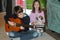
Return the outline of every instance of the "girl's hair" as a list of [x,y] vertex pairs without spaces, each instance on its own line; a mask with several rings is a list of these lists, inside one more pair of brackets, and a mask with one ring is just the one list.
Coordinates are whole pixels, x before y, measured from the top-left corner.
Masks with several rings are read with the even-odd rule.
[[23,11],[22,7],[19,6],[15,6],[14,8],[14,12],[16,15],[18,11],[18,13],[24,12]]
[[33,3],[32,8],[32,12],[35,13],[35,10],[34,6],[35,2],[38,2],[39,3],[39,7],[38,11],[40,14],[41,10],[41,5],[39,0],[34,0]]

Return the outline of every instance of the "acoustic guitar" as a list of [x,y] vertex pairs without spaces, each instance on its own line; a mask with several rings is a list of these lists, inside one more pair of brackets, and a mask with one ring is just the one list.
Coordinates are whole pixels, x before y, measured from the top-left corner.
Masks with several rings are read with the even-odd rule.
[[17,31],[22,31],[20,28],[20,26],[22,26],[26,29],[25,30],[30,27],[33,28],[33,26],[27,24],[23,24],[25,23],[19,18],[9,18],[10,23],[11,22],[14,22],[15,24],[16,25],[12,26],[8,24],[6,24],[6,31],[11,32],[9,31],[14,31],[19,32]]

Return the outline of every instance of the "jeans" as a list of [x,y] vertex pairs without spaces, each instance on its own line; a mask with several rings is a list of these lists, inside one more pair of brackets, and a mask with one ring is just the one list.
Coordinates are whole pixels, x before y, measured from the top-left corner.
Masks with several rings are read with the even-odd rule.
[[[29,40],[33,38],[35,38],[39,35],[38,34],[36,31],[32,30],[28,30],[27,32],[21,31],[23,32],[13,32],[15,31],[9,32],[9,34],[10,38],[14,38],[17,40]],[[17,37],[18,39],[16,39]]]

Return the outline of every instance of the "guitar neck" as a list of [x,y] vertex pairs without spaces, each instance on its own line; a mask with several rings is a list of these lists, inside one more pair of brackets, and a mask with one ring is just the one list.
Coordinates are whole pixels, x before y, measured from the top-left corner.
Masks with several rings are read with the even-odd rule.
[[33,28],[33,26],[32,25],[24,24],[16,24],[16,26],[21,27],[19,26],[28,27],[29,29],[29,27]]

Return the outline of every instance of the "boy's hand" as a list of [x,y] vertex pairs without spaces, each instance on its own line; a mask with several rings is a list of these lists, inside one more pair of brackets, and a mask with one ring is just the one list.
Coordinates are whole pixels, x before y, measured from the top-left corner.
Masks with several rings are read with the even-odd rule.
[[20,29],[24,30],[24,27],[22,26],[20,26]]
[[12,26],[15,26],[16,24],[16,23],[9,21],[8,20],[8,24]]

